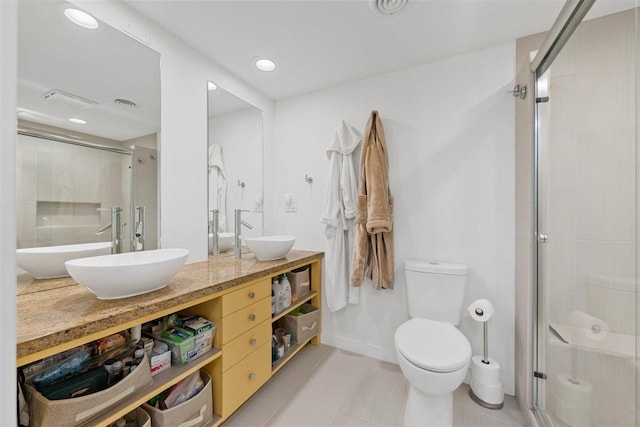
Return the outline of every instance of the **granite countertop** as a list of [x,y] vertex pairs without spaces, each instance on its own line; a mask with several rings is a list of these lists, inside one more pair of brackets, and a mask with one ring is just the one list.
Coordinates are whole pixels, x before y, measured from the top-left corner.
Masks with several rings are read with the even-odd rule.
[[291,250],[285,258],[272,261],[258,261],[253,254],[244,254],[240,260],[233,257],[210,257],[208,261],[185,265],[165,288],[145,294],[116,300],[98,300],[92,292],[68,278],[41,280],[18,279],[17,312],[17,359],[22,358],[61,344],[165,310],[225,290],[243,283],[322,258],[323,252]]

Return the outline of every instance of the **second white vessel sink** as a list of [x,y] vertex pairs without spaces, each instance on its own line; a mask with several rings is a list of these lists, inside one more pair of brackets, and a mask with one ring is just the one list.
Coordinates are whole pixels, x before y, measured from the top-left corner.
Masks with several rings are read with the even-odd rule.
[[163,288],[173,277],[184,264],[189,253],[187,249],[176,248],[172,249],[161,249],[76,259],[65,263],[67,269],[72,278],[95,294],[98,299],[115,299],[133,296],[142,294]]
[[246,245],[256,257],[259,261],[267,261],[279,259],[285,256],[291,249],[296,240],[295,237],[287,235],[277,235],[273,236],[269,236],[249,238],[243,240]]
[[18,266],[37,279],[46,279],[70,276],[65,267],[65,262],[72,259],[110,254],[112,245],[111,242],[96,242],[88,243],[56,246],[16,249],[16,262]]
[[[229,249],[233,247],[234,243],[234,232],[218,232],[218,239],[219,253]],[[212,252],[213,248],[213,233],[209,233],[209,252]]]

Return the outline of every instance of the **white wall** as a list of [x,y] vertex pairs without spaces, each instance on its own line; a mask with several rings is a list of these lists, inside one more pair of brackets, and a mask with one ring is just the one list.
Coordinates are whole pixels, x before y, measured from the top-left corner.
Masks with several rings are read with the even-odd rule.
[[[234,232],[234,209],[243,209],[252,211],[241,214],[242,218],[254,227],[251,229],[243,228],[242,233],[243,237],[263,236],[262,218],[263,214],[263,208],[261,203],[256,207],[256,202],[262,199],[263,191],[263,164],[262,153],[263,147],[262,112],[255,108],[247,108],[240,111],[215,117],[209,120],[209,144],[220,144],[223,149],[222,156],[227,178],[226,221],[226,229],[222,231]],[[211,197],[217,194],[217,175],[209,176],[210,184],[210,209],[218,208],[217,203],[217,197]],[[244,182],[244,187],[238,186],[238,181]]]
[[161,195],[160,200],[160,247],[183,247],[190,250],[189,263],[206,260],[207,254],[207,80],[214,81],[222,87],[263,111],[265,122],[265,143],[270,145],[272,136],[273,102],[165,30],[121,2],[98,2],[87,0],[75,0],[74,3],[111,25],[133,35],[161,54],[161,91],[160,180]]
[[16,393],[16,362],[15,358],[16,338],[16,268],[15,264],[16,230],[15,146],[16,136],[16,96],[17,80],[16,76],[17,50],[17,9],[16,2],[12,0],[0,1],[0,75],[0,247],[0,322],[3,326],[2,343],[0,350],[0,397],[0,412],[6,425],[16,426],[16,403],[13,397]]
[[[497,312],[489,324],[490,354],[501,363],[503,384],[507,393],[514,394],[514,100],[506,91],[512,87],[515,73],[515,44],[503,45],[363,80],[298,97],[276,102],[274,161],[272,194],[265,197],[274,201],[274,232],[296,235],[298,248],[322,250],[324,246],[322,227],[319,220],[324,201],[328,163],[325,152],[341,119],[363,131],[371,110],[376,109],[381,113],[389,150],[391,191],[395,199],[395,251],[396,285],[394,291],[373,291],[369,283],[365,283],[360,304],[332,314],[325,310],[323,316],[323,339],[325,343],[390,361],[395,361],[393,338],[396,327],[407,319],[402,261],[409,258],[426,258],[468,264],[470,270],[465,306],[481,296],[493,300]],[[474,354],[482,353],[482,328],[465,314],[460,328],[471,342]],[[284,213],[284,193],[291,193],[299,199],[299,212]],[[306,173],[315,179],[311,185],[303,181]]]

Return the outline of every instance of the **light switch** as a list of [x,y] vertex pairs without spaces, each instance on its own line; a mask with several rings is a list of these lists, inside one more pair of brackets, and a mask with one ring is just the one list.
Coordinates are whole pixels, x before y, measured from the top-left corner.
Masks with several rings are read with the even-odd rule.
[[290,194],[286,193],[285,196],[285,211],[288,212],[297,212],[298,203],[298,199]]

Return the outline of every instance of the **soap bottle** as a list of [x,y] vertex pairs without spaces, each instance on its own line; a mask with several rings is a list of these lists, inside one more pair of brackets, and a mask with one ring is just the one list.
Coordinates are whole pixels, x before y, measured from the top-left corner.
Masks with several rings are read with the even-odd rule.
[[291,304],[291,287],[287,277],[285,273],[282,276],[281,285],[283,293],[282,309],[285,310],[284,309],[288,308]]

